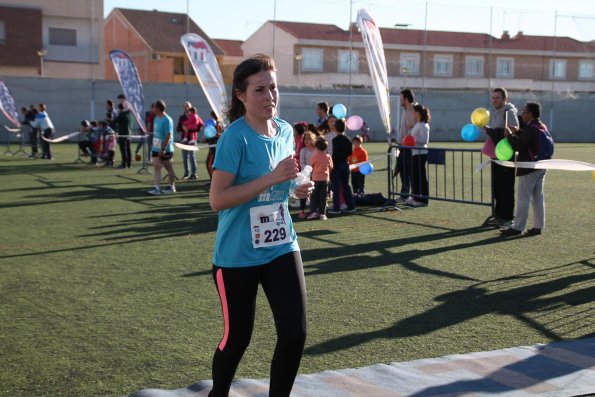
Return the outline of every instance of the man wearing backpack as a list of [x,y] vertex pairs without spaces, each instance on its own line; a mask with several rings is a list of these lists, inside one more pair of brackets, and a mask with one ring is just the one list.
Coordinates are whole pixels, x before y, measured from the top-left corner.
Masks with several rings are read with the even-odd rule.
[[[517,210],[511,227],[500,229],[503,236],[517,236],[523,233],[528,218],[529,204],[532,204],[533,212],[533,227],[525,232],[526,236],[540,235],[545,223],[545,208],[543,187],[546,170],[530,168],[517,168],[516,174],[519,178],[517,197]],[[513,127],[505,129],[505,135],[514,150],[518,152],[517,161],[528,162],[549,159],[553,153],[553,142],[546,126],[540,119],[541,111],[541,103],[529,101],[525,105],[522,111],[522,119],[526,126],[521,129]]]

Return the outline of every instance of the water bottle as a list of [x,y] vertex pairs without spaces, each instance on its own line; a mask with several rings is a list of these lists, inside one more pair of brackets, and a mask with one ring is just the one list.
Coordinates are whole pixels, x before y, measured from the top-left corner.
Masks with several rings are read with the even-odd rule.
[[297,177],[293,180],[291,186],[289,195],[294,198],[298,198],[295,194],[295,189],[300,186],[310,181],[311,174],[312,170],[312,168],[310,165],[306,165],[302,171],[298,173]]

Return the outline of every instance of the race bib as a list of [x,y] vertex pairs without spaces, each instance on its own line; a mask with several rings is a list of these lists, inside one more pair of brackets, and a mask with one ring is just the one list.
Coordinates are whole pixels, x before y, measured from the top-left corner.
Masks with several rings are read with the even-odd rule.
[[162,144],[162,140],[158,138],[153,138],[153,147],[156,147],[161,148]]
[[289,242],[291,238],[289,228],[289,215],[284,208],[282,202],[250,208],[250,216],[252,243],[254,248],[260,248],[280,245]]

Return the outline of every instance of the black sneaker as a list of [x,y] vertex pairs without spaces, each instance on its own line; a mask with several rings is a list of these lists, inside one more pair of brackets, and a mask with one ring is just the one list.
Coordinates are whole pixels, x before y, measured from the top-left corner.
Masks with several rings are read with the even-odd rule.
[[534,236],[541,235],[542,233],[540,228],[530,228],[532,229],[528,229],[525,233],[526,236]]
[[501,235],[506,237],[517,236],[521,235],[522,233],[522,231],[520,231],[511,227],[507,227],[509,228],[504,228],[500,229]]
[[191,180],[197,180],[197,175],[193,174],[191,175],[190,175],[188,179]]

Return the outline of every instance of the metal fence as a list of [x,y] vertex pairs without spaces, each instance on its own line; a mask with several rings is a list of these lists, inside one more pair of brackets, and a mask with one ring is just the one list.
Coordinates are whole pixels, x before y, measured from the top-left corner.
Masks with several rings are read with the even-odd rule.
[[426,149],[422,147],[407,147],[393,144],[388,149],[387,158],[388,192],[389,198],[394,199],[400,196],[406,196],[410,195],[418,199],[436,200],[469,204],[481,205],[493,207],[492,183],[491,174],[488,167],[475,171],[482,162],[480,149],[432,148],[428,148],[428,160],[425,165],[428,182],[428,195],[421,195],[403,191],[402,177],[408,175],[413,183],[413,168],[422,165],[412,157],[407,157],[407,163],[402,167],[406,171],[399,173],[397,166],[397,155],[399,151],[415,149]]

